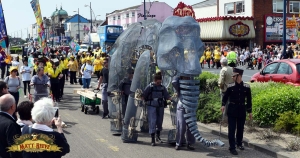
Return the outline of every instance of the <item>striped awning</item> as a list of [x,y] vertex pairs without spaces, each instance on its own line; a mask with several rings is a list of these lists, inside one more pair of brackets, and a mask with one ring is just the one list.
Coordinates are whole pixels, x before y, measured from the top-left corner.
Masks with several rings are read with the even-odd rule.
[[246,17],[245,18],[241,17],[217,17],[215,18],[196,19],[199,23],[201,30],[200,36],[202,40],[239,40],[251,39],[255,38],[255,31],[253,23],[253,18],[249,17],[250,18]]

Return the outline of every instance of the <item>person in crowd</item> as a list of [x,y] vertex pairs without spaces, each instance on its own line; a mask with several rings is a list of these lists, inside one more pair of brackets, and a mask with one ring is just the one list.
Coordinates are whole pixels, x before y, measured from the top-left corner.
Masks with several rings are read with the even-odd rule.
[[262,67],[263,57],[264,56],[260,55],[257,60],[258,64],[258,69],[259,71]]
[[6,94],[10,93],[8,92],[8,88],[6,82],[2,81],[0,81],[0,97],[5,94]]
[[69,60],[66,56],[67,55],[63,55],[62,62],[63,60],[64,68],[63,73],[66,81],[68,81],[69,75],[69,73],[68,68],[69,70],[68,66]]
[[[18,57],[14,57],[12,62],[11,62],[13,67],[17,67],[18,71],[19,70],[20,62],[19,61],[19,57],[17,56]],[[19,76],[18,72],[17,71],[17,76]]]
[[122,114],[124,118],[126,110],[128,99],[128,98],[131,93],[130,89],[134,73],[134,70],[130,68],[128,69],[127,70],[127,74],[128,76],[126,77],[120,82],[119,89],[121,91],[122,99]]
[[234,155],[238,155],[237,151],[236,150],[236,145],[239,150],[244,150],[243,143],[242,145],[243,138],[244,126],[246,118],[246,112],[250,113],[249,114],[249,118],[251,121],[252,117],[252,102],[251,89],[249,84],[243,82],[242,79],[243,71],[242,69],[234,68],[232,77],[234,81],[234,83],[228,85],[227,89],[223,97],[221,111],[224,112],[226,104],[228,103],[228,109],[227,113],[228,117],[228,136],[229,142],[230,148],[229,146],[230,153]]
[[243,66],[244,66],[245,62],[245,55],[244,54],[240,54],[239,61],[240,59],[240,65]]
[[12,57],[10,53],[7,53],[5,60],[6,66],[6,76],[9,76],[10,72],[9,74],[10,67],[12,66]]
[[205,58],[205,59],[208,65],[208,68],[210,68],[210,63],[212,54],[210,48],[211,47],[207,47],[205,51],[204,50]]
[[204,56],[204,53],[200,59],[200,63],[202,70],[204,67],[205,55]]
[[108,63],[108,59],[105,59],[103,63],[104,66],[100,73],[100,77],[97,88],[96,88],[98,91],[101,85],[102,91],[102,102],[103,110],[103,114],[102,118],[104,119],[107,115],[108,118],[110,118],[109,114],[108,105],[108,93],[107,91],[109,79],[109,74]]
[[58,67],[61,73],[60,75],[63,76],[59,78],[59,99],[62,99],[64,92],[64,87],[66,79],[66,75],[65,66],[64,62],[65,58],[63,55],[60,55],[58,58],[59,62],[59,66]]
[[34,75],[31,80],[30,85],[33,86],[34,86],[34,102],[38,101],[40,98],[44,97],[48,97],[49,95],[49,93],[47,87],[50,87],[50,82],[48,76],[44,74],[44,68],[42,67],[38,67],[37,71],[37,75]]
[[8,152],[8,147],[9,147],[15,144],[14,140],[16,136],[20,136],[21,134],[21,130],[20,126],[16,123],[16,119],[13,116],[16,110],[16,105],[14,97],[10,94],[5,94],[0,97],[0,147],[0,157],[3,158],[22,158],[22,153],[20,152]]
[[[221,69],[218,81],[218,85],[220,89],[221,97],[221,101],[223,97],[225,92],[226,92],[228,85],[234,82],[232,78],[233,72],[233,71],[232,67],[228,66],[228,62],[226,58],[223,58],[221,61],[222,69]],[[222,118],[223,123],[227,123],[228,122],[227,115],[227,103],[225,106],[225,110],[222,115],[223,115]]]
[[76,61],[74,56],[72,54],[70,57],[70,62],[69,60],[68,66],[70,73],[70,83],[71,85],[75,83],[76,85],[77,83],[76,73],[78,70],[78,65],[77,61]]
[[21,84],[21,79],[17,76],[18,68],[13,66],[11,67],[10,68],[10,75],[5,78],[4,80],[7,84],[9,93],[14,96],[16,104],[18,104],[19,98],[19,90],[21,86],[22,82]]
[[215,46],[214,55],[214,62],[216,65],[217,70],[220,66],[221,67],[220,61],[221,59],[221,55],[222,55],[219,47],[217,46]]
[[28,58],[26,57],[24,57],[22,58],[23,64],[20,69],[20,74],[22,75],[22,79],[24,88],[23,87],[24,93],[24,98],[27,98],[27,90],[29,95],[30,93],[30,87],[31,73],[31,69],[28,65]]
[[59,63],[58,59],[52,59],[52,68],[50,69],[48,69],[48,74],[50,78],[51,89],[54,101],[59,102],[60,102],[60,80],[63,76],[61,69],[59,67]]
[[86,59],[86,63],[82,65],[80,72],[81,72],[82,76],[83,89],[89,89],[92,75],[93,73],[93,68],[91,60],[88,56]]
[[231,47],[231,50],[226,57],[228,61],[228,65],[231,67],[236,67],[237,59],[236,52],[234,52],[234,47]]
[[31,101],[24,101],[22,102],[17,106],[17,110],[19,117],[17,121],[17,122],[20,126],[22,128],[26,125],[32,125],[32,120],[31,111],[34,105]]
[[102,70],[103,66],[103,61],[100,57],[100,54],[96,56],[96,58],[93,63],[94,68],[94,72],[97,76],[97,81],[99,81],[100,75],[100,71]]
[[[62,128],[62,121],[60,116],[59,115],[56,119],[55,116],[56,110],[54,107],[54,101],[49,98],[41,98],[40,100],[34,103],[34,106],[31,113],[32,117],[32,119],[36,122],[32,125],[28,126],[24,126],[22,131],[22,135],[35,133],[36,134],[43,134],[49,136],[50,138],[53,137],[55,138],[53,144],[57,145],[60,149],[60,151],[58,152],[46,152],[48,151],[40,152],[29,152],[23,151],[23,158],[43,157],[44,158],[60,158],[70,152],[70,147],[64,135]],[[57,128],[57,132],[55,131],[51,128],[48,126],[51,126],[53,122],[54,122]]]
[[6,65],[5,60],[6,56],[4,55],[2,54],[4,53],[0,53],[0,62],[1,76],[2,81],[4,78]]
[[[184,116],[184,114],[186,114],[185,109],[182,104],[182,94],[180,93],[179,80],[179,79],[184,80],[190,80],[190,77],[180,76],[175,76],[173,79],[172,84],[176,92],[179,99],[179,100],[177,104],[176,119],[177,117],[176,130],[177,130],[176,135],[176,143],[175,150],[180,150],[180,149],[187,141],[187,148],[190,150],[194,150],[193,144],[195,144],[195,139],[194,135],[192,135],[186,123]],[[185,136],[186,134],[186,138]]]
[[159,72],[154,75],[154,82],[151,83],[144,89],[143,94],[143,98],[147,103],[148,120],[149,128],[149,133],[151,136],[151,146],[155,146],[156,145],[155,140],[155,136],[157,141],[162,143],[162,141],[160,137],[160,133],[162,130],[162,126],[164,115],[164,108],[168,105],[164,105],[166,100],[171,100],[171,98],[166,88],[162,84],[162,76],[161,72]]
[[290,45],[288,48],[288,50],[284,58],[285,59],[293,59],[294,53],[294,52],[291,47]]

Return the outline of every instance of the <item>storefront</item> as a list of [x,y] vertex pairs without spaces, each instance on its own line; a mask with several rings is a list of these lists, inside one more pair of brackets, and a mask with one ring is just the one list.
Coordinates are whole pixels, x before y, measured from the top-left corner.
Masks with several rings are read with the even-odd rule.
[[224,45],[230,45],[239,46],[243,48],[249,47],[252,48],[253,46],[253,41],[255,37],[255,32],[253,22],[253,18],[251,17],[228,17],[224,16],[226,17],[217,17],[207,18],[197,19],[200,25],[201,31],[200,36],[203,42],[207,45],[216,45],[224,47]]

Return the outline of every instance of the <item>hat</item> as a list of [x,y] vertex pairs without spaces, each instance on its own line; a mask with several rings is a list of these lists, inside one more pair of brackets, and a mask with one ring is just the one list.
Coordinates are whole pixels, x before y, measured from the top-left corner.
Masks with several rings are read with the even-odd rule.
[[243,74],[243,72],[244,70],[237,68],[233,68],[233,75],[231,76],[234,76],[238,74],[242,76]]
[[75,57],[72,55],[69,57],[74,59]]
[[9,72],[13,72],[11,71],[16,70],[18,71],[18,67],[14,66],[11,66],[9,70]]

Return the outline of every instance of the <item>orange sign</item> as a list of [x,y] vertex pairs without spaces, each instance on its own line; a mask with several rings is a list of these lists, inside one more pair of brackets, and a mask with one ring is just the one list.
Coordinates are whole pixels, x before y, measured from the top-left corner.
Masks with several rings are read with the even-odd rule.
[[297,22],[294,20],[287,20],[286,23],[286,28],[290,29],[295,28],[296,28]]
[[195,19],[196,19],[195,14],[195,13],[192,7],[183,3],[184,2],[179,2],[178,6],[174,9],[173,14],[173,15],[181,17],[187,16],[191,16]]

